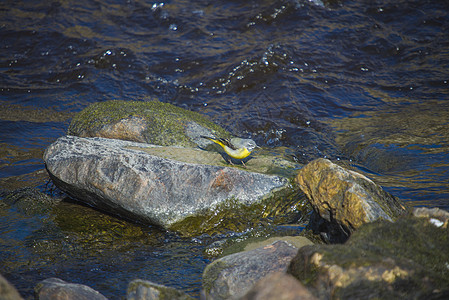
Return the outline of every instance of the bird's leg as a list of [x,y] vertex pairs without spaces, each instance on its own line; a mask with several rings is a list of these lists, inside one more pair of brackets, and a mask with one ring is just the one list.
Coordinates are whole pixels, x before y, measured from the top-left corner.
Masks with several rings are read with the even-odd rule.
[[242,159],[242,164],[245,169],[247,168],[243,160]]

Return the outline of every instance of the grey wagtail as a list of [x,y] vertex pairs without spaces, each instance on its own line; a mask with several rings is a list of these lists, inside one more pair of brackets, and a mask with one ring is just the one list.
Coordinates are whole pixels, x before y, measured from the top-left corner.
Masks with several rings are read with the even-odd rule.
[[[205,138],[221,146],[227,155],[228,154],[232,158],[241,160],[249,156],[254,149],[254,148],[258,147],[255,142],[251,139],[234,138],[230,139],[219,138],[215,138],[204,136],[200,136],[201,138]],[[245,163],[242,161],[243,166],[246,167]],[[229,161],[231,164],[233,162]]]

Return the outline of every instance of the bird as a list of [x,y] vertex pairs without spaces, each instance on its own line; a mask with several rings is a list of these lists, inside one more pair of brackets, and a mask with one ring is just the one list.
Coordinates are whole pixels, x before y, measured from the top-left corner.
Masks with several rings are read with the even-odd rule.
[[[199,136],[202,138],[207,139],[221,146],[227,155],[228,154],[231,158],[242,160],[242,164],[246,169],[246,166],[242,159],[244,159],[249,156],[254,149],[258,147],[252,139],[232,138],[233,139],[216,138],[204,136]],[[231,160],[227,161],[232,164]]]

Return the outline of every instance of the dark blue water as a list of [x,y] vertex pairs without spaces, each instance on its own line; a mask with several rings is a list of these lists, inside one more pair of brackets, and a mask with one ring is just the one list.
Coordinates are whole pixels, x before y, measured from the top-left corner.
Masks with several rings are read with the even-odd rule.
[[[8,191],[23,187],[36,187],[44,193],[54,195],[41,159],[44,150],[54,140],[65,133],[73,115],[91,103],[113,99],[136,100],[156,99],[205,114],[235,134],[253,138],[264,147],[285,147],[290,158],[303,163],[319,157],[343,161],[359,169],[392,193],[412,205],[449,208],[449,5],[443,1],[228,1],[65,1],[2,1],[0,8],[0,190]],[[123,297],[128,282],[135,278],[148,279],[184,290],[195,296],[200,288],[202,270],[208,261],[201,252],[209,241],[205,238],[185,239],[152,228],[128,223],[73,204],[63,203],[45,214],[26,213],[14,204],[0,205],[0,271],[27,297],[32,296],[32,288],[38,281],[52,276],[89,285],[113,299]],[[73,225],[66,217],[67,211],[77,216],[91,216]],[[92,232],[92,224],[100,228]]]

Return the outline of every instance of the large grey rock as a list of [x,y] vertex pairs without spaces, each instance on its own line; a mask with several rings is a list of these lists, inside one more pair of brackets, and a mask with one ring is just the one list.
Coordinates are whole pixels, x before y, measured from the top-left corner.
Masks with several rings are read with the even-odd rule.
[[[60,138],[46,149],[44,159],[47,169],[55,184],[70,195],[88,204],[116,215],[157,225],[170,230],[176,224],[189,218],[202,215],[209,211],[213,211],[220,205],[225,206],[231,202],[235,205],[251,206],[273,199],[274,192],[278,193],[284,190],[295,193],[285,178],[272,175],[267,175],[234,168],[205,164],[210,162],[210,152],[194,149],[170,147],[164,147],[119,140],[99,138],[84,138],[68,136]],[[217,221],[209,216],[193,224],[179,226],[174,229],[187,234],[195,227],[201,226],[195,233],[208,230],[206,223],[210,218],[211,226]],[[286,197],[282,197],[285,207],[291,207]],[[238,216],[244,219],[244,213],[238,210]],[[264,207],[265,213],[269,214],[269,205]],[[290,197],[292,201],[299,201],[294,197]],[[276,212],[281,210],[273,205]]]
[[320,231],[324,234],[326,239],[331,242],[342,242],[346,240],[349,235],[362,225],[379,219],[383,219],[393,221],[400,216],[411,213],[409,208],[397,198],[386,192],[378,185],[368,178],[361,174],[344,168],[335,164],[328,160],[320,158],[311,162],[299,171],[296,180],[300,187],[307,196],[317,215],[323,219],[312,218],[312,226],[315,230]]
[[207,266],[203,274],[203,287],[206,293],[207,298],[214,299],[237,299],[244,296],[253,286],[257,281],[271,273],[280,272],[285,272],[288,266],[299,249],[284,241],[277,241],[269,245],[248,251],[232,254],[216,260]]
[[107,298],[97,291],[85,285],[79,284],[69,283],[57,278],[49,278],[42,281],[36,285],[35,289],[36,299],[41,300],[59,300],[57,299],[66,300],[107,300]]

